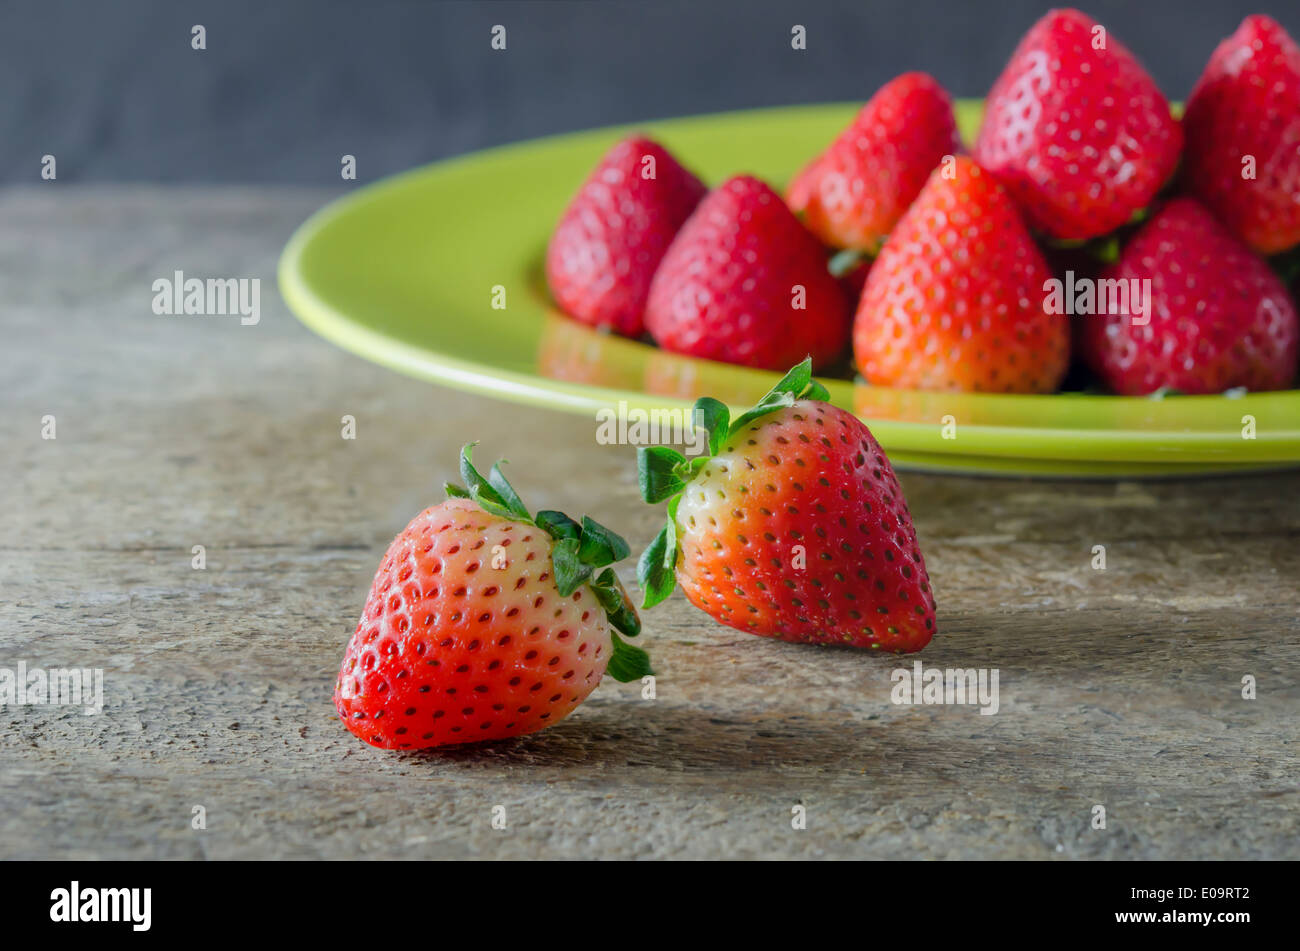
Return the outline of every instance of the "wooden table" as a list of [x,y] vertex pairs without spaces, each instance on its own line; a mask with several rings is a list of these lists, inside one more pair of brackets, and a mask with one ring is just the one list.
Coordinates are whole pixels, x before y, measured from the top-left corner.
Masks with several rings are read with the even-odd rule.
[[[716,626],[678,596],[648,617],[645,641],[660,673],[655,701],[610,680],[558,727],[526,739],[423,756],[385,754],[360,744],[338,724],[330,699],[335,671],[384,546],[415,512],[437,500],[463,441],[479,439],[484,460],[504,454],[531,505],[589,512],[643,546],[657,527],[657,514],[638,500],[629,451],[596,446],[594,421],[459,394],[382,370],[316,339],[290,316],[273,288],[277,254],[292,228],[331,194],[265,189],[92,188],[55,184],[0,194],[0,294],[4,302],[0,411],[0,665],[103,667],[106,707],[98,717],[55,706],[0,707],[0,858],[177,857],[794,857],[1211,858],[1300,856],[1300,646],[1300,474],[1167,482],[1058,482],[901,475],[938,595],[940,634],[920,658],[927,666],[999,670],[1000,710],[891,704],[891,671],[916,659],[778,644]],[[175,272],[262,278],[262,322],[154,315],[151,283]],[[356,441],[340,438],[342,415],[356,417]],[[492,806],[506,806],[507,829],[492,828]],[[41,439],[43,416],[56,417],[56,440]],[[1257,700],[1242,699],[1244,676],[1257,678]],[[807,828],[792,829],[793,806],[806,807]],[[1106,570],[1091,567],[1096,544],[1106,545]],[[205,546],[206,569],[192,568],[193,545]],[[205,807],[206,830],[192,829],[194,806]],[[1105,806],[1106,828],[1092,829],[1095,805]]]

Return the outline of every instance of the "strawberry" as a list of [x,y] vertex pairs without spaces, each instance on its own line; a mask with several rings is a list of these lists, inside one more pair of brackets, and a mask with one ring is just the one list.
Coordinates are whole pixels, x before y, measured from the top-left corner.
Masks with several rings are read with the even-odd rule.
[[847,645],[901,652],[919,651],[935,632],[934,600],[908,509],[889,462],[865,425],[851,414],[826,403],[826,390],[811,379],[811,359],[793,368],[753,409],[731,422],[726,406],[706,396],[695,403],[695,412],[709,435],[709,452],[689,460],[668,446],[638,450],[641,495],[650,504],[667,500],[667,524],[641,556],[637,570],[647,608],[665,599],[679,582],[689,601],[723,624],[751,633],[788,641]]
[[787,192],[787,202],[813,233],[828,246],[866,250],[873,255],[944,156],[957,153],[960,145],[950,98],[938,82],[926,74],[917,72],[901,75],[880,89],[835,140],[794,179]]
[[1176,167],[1183,135],[1158,87],[1130,52],[1093,20],[1076,10],[1051,10],[1027,32],[989,94],[982,125],[973,152],[978,163],[995,175],[1016,199],[1031,226],[1058,239],[1083,240],[1110,232],[1147,206]]
[[706,187],[658,144],[641,136],[620,141],[602,159],[566,209],[550,241],[546,259],[546,275],[553,298],[568,315],[588,325],[608,328],[623,335],[638,336],[644,331],[643,314],[652,277],[675,234],[706,193]]
[[447,484],[448,500],[421,513],[392,542],[378,570],[356,631],[347,647],[336,685],[335,704],[348,729],[366,742],[383,748],[415,749],[524,735],[566,718],[591,692],[607,671],[619,682],[649,674],[647,654],[623,641],[617,632],[635,636],[641,624],[610,564],[628,555],[625,540],[587,517],[580,524],[557,512],[530,514],[495,464],[485,480],[471,464],[471,444],[462,450],[460,470],[469,490]]
[[916,389],[1047,393],[1057,388],[1070,358],[1067,318],[1045,312],[1045,283],[1052,275],[1003,187],[968,157],[962,156],[949,169],[937,168],[884,247],[868,276],[855,318],[854,337],[856,363],[865,380],[874,385]]
[[1129,298],[1149,280],[1148,306],[1128,310],[1145,312],[1136,325],[1128,314],[1115,312],[1080,317],[1083,358],[1110,388],[1121,394],[1140,395],[1165,387],[1189,394],[1217,393],[1237,386],[1261,391],[1288,387],[1295,375],[1297,364],[1297,313],[1282,282],[1265,263],[1239,242],[1191,198],[1180,198],[1169,203],[1137,232],[1116,263],[1101,273],[1102,280],[1140,282],[1129,286]]
[[1184,178],[1188,191],[1203,202],[1228,229],[1261,254],[1275,254],[1300,243],[1300,48],[1279,24],[1265,15],[1247,16],[1236,32],[1218,45],[1189,98],[1183,123],[1187,144],[1184,162]]
[[817,367],[835,360],[848,341],[848,308],[835,278],[828,272],[823,248],[770,188],[755,178],[743,176],[730,179],[707,196],[677,234],[651,284],[645,325],[660,347],[678,353],[766,369],[780,369],[810,353]]

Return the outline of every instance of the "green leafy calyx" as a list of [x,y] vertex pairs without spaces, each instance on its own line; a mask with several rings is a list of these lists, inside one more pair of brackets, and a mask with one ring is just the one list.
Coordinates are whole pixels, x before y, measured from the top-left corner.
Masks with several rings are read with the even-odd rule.
[[[544,510],[532,515],[500,469],[505,460],[493,464],[486,479],[472,464],[473,442],[462,447],[459,467],[464,486],[446,482],[444,488],[448,498],[468,498],[491,515],[532,525],[546,532],[554,541],[551,551],[555,585],[561,596],[567,597],[585,584],[605,612],[611,625],[625,636],[635,638],[641,631],[640,620],[633,602],[610,566],[630,555],[629,545],[621,536],[585,515],[580,523],[559,511]],[[623,641],[617,633],[611,632],[614,648],[606,671],[622,683],[651,674],[647,652]]]

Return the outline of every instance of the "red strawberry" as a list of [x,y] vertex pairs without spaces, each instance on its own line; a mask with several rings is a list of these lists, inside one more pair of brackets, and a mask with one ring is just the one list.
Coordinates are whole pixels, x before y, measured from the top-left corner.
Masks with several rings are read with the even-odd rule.
[[1027,32],[989,94],[983,122],[973,153],[979,163],[998,177],[1016,199],[1031,226],[1059,239],[1083,240],[1112,231],[1148,205],[1176,167],[1183,135],[1158,87],[1129,51],[1089,17],[1073,9],[1050,11]]
[[709,453],[689,460],[667,446],[638,450],[642,497],[651,504],[668,499],[668,524],[641,556],[638,570],[647,608],[667,597],[678,582],[691,602],[723,624],[751,633],[791,641],[847,645],[905,652],[920,650],[935,634],[934,599],[906,503],[890,464],[865,425],[853,415],[826,403],[826,390],[812,380],[810,359],[796,367],[752,410],[731,422],[725,405],[705,396],[694,407],[709,433]]
[[551,294],[568,315],[588,325],[607,327],[623,335],[638,336],[644,331],[643,314],[651,279],[674,235],[707,191],[704,185],[658,144],[646,138],[636,137],[621,141],[610,150],[572,200],[554,232],[547,251],[546,272]]
[[619,681],[638,679],[649,671],[646,653],[625,643],[613,629],[635,636],[640,623],[610,565],[629,553],[625,541],[589,518],[578,524],[560,513],[545,511],[532,517],[496,465],[486,480],[471,466],[469,445],[462,451],[461,472],[469,490],[447,485],[448,500],[421,513],[393,541],[377,573],[358,627],[346,650],[336,686],[335,705],[349,730],[370,744],[386,748],[415,749],[522,735],[550,726],[567,716],[589,695],[607,671]]
[[801,215],[806,226],[826,244],[842,248],[856,248],[874,253],[945,155],[955,154],[961,146],[949,96],[936,80],[924,73],[907,73],[886,84],[865,105],[854,120],[791,184],[786,198],[791,208]]
[[[1255,390],[1285,389],[1296,376],[1298,317],[1284,285],[1269,267],[1223,228],[1191,198],[1171,201],[1136,234],[1115,264],[1103,271],[1102,280],[1149,281],[1149,306],[1128,309],[1146,311],[1136,325],[1127,313],[1111,313],[1080,317],[1083,357],[1108,386],[1120,394],[1140,395],[1166,387],[1185,393],[1216,393],[1239,386]],[[1130,284],[1129,297],[1142,286]]]
[[1248,16],[1235,33],[1219,44],[1191,94],[1183,123],[1187,140],[1184,175],[1188,190],[1201,200],[1227,228],[1261,254],[1275,254],[1300,243],[1300,49],[1280,25],[1265,15]]
[[823,248],[768,186],[753,177],[734,177],[710,193],[678,233],[652,282],[646,313],[646,327],[660,346],[673,352],[766,369],[780,369],[810,354],[818,367],[833,361],[845,346],[848,334],[847,306],[837,282],[828,270]]
[[949,170],[937,169],[882,250],[867,279],[856,316],[854,339],[856,363],[865,380],[876,385],[916,389],[1047,393],[1057,388],[1069,361],[1069,330],[1066,317],[1047,313],[1044,306],[1050,271],[1003,188],[971,159],[963,156]]

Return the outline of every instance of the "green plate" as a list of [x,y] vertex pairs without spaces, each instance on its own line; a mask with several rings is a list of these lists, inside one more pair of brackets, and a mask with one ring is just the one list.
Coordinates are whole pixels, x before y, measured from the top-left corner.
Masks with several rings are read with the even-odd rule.
[[[601,410],[683,408],[704,393],[747,408],[779,375],[673,355],[639,342],[597,333],[560,316],[547,297],[542,270],[546,240],[570,197],[610,144],[635,128],[652,134],[709,183],[746,171],[783,184],[852,118],[857,104],[756,110],[603,129],[511,145],[423,167],[359,190],[316,213],[294,233],[279,262],[279,284],[286,302],[309,328],[351,352],[404,373],[500,398],[591,415]],[[939,393],[899,390],[828,380],[832,401],[860,414],[899,467],[999,474],[1096,477],[1217,473],[1300,465],[1300,391],[1155,399],[1076,394],[1037,396]],[[958,120],[967,138],[979,122],[980,102],[958,102]],[[505,289],[505,309],[492,307],[497,288]]]

